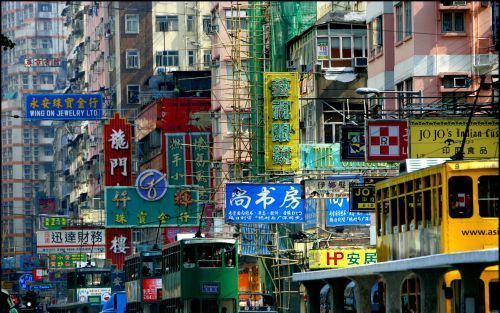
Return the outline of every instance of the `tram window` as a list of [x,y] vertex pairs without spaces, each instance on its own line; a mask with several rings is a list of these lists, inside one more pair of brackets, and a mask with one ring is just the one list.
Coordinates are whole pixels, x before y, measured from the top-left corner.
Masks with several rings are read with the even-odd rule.
[[422,194],[421,192],[417,192],[415,195],[415,201],[416,209],[415,207],[416,217],[416,226],[414,223],[413,227],[418,228],[420,228],[422,225],[422,218],[423,220],[422,213]]
[[455,176],[448,179],[449,197],[449,213],[450,217],[455,218],[468,218],[472,216],[472,205],[473,201],[472,194],[472,178],[467,176]]
[[186,268],[190,268],[195,266],[194,260],[195,260],[194,254],[195,256],[195,251],[194,247],[190,246],[186,246],[184,247],[183,258],[183,266]]
[[500,194],[499,189],[499,181],[497,176],[481,176],[478,180],[478,193],[479,209],[479,213],[481,217],[499,217],[499,204],[500,206],[499,197]]
[[397,219],[398,215],[397,214],[398,210],[397,203],[397,199],[391,199],[391,210],[390,208],[391,214],[391,233],[398,232],[398,227],[397,229],[398,224],[398,220]]
[[406,206],[406,210],[408,226],[407,230],[412,230],[412,223],[414,228],[416,223],[414,213],[414,205],[413,196],[411,195],[409,195],[405,198],[407,198]]
[[430,227],[431,225],[431,206],[432,208],[431,199],[431,192],[430,190],[426,190],[423,194],[423,202],[422,204],[424,212],[423,219],[425,220],[424,227]]
[[399,225],[401,225],[401,231],[403,232],[407,230],[406,227],[406,213],[407,209],[405,203],[404,196],[400,196],[398,199],[399,207],[398,205],[399,217]]
[[207,300],[202,300],[202,313],[211,313],[218,312],[217,301],[216,299],[205,299]]
[[419,278],[415,277],[410,277],[403,282],[401,288],[401,297],[402,313],[415,313],[420,312],[420,282]]
[[385,219],[384,223],[385,231],[385,235],[387,235],[391,233],[390,222],[389,207],[389,203],[388,201],[384,201],[383,203],[384,209],[384,219]]
[[500,282],[498,281],[490,281],[488,285],[489,285],[489,308],[490,312],[500,312],[500,300],[498,296],[500,293]]

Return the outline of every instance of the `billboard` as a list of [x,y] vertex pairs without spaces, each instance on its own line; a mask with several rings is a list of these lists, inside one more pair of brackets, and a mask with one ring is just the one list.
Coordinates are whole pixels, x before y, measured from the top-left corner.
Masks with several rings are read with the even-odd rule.
[[376,249],[326,249],[322,250],[309,250],[309,269],[321,269],[342,268],[355,266],[359,265],[377,263],[377,256]]
[[143,278],[142,283],[143,297],[142,301],[154,301],[161,300],[162,298],[161,294],[162,288],[162,279],[160,278]]
[[352,183],[359,183],[361,177],[353,176],[335,176],[330,178],[322,179],[312,179],[304,180],[304,198],[335,198],[348,197],[349,189],[349,185]]
[[368,145],[367,154],[367,161],[400,161],[408,158],[408,128],[407,121],[389,120],[369,120],[367,123],[367,133],[366,133]]
[[[446,119],[414,119],[410,120],[410,158],[448,158],[456,154],[460,149],[463,140],[468,119],[466,118],[450,118]],[[471,120],[464,148],[464,158],[468,159],[491,158],[499,158],[498,146],[499,142],[499,123],[497,119],[485,118],[475,118]]]
[[154,201],[150,201],[146,200],[139,195],[135,187],[122,187],[118,186],[105,188],[104,193],[104,197],[106,213],[106,226],[119,228],[142,227],[158,227],[160,220],[162,226],[195,226],[199,224],[199,216],[201,204],[199,200],[199,192],[190,187],[189,188],[168,186],[167,190],[164,196]]
[[103,304],[111,298],[111,288],[78,288],[77,291],[77,302],[82,303],[93,302],[92,299],[95,296],[99,296],[101,299],[101,304]]
[[267,171],[296,171],[299,167],[299,106],[298,95],[299,89],[297,72],[285,72],[281,73],[264,73],[264,105],[265,149],[265,167]]
[[350,211],[355,212],[375,212],[376,205],[375,200],[375,187],[372,185],[362,186],[364,185],[356,185],[358,186],[350,185]]
[[75,268],[77,265],[86,260],[86,254],[80,253],[71,253],[73,254],[65,253],[60,253],[56,254],[49,254],[48,257],[49,261],[48,262],[48,267],[52,269],[62,269]]
[[97,120],[102,118],[103,111],[102,108],[102,94],[26,94],[25,112],[26,112],[25,118],[32,120]]
[[187,172],[186,149],[187,145],[186,142],[185,133],[165,133],[166,159],[167,179],[170,186],[178,186],[187,185],[187,177],[191,175],[191,171]]
[[305,208],[305,219],[304,230],[306,230],[314,228],[317,226],[317,212],[319,204],[317,199],[307,198],[305,200],[304,198]]
[[104,160],[104,173],[105,177],[104,184],[106,186],[132,186],[132,126],[124,119],[120,117],[120,113],[115,113],[114,118],[107,121],[103,128]]
[[303,201],[301,198],[301,188],[300,184],[256,184],[234,183],[226,183],[226,208],[225,221],[228,223],[301,223],[305,222],[305,211]]
[[38,200],[39,208],[39,214],[50,214],[55,215],[57,210],[57,199],[55,198],[42,198]]
[[80,230],[76,229],[74,230],[58,230],[38,231],[36,232],[37,240],[37,249],[38,253],[50,254],[67,253],[105,253],[105,233],[104,229],[86,229]]

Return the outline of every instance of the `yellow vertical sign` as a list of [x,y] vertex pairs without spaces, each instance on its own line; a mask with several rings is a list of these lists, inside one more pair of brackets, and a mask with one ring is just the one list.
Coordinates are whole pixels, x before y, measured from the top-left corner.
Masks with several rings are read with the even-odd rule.
[[264,105],[265,137],[265,167],[267,171],[295,171],[299,169],[299,111],[298,88],[298,72],[275,72],[273,73],[264,73]]

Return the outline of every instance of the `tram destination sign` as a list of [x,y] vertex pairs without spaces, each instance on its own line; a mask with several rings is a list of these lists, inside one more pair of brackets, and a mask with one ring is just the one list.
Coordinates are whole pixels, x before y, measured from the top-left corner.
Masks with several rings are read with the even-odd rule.
[[350,185],[350,212],[375,212],[375,190],[374,186]]

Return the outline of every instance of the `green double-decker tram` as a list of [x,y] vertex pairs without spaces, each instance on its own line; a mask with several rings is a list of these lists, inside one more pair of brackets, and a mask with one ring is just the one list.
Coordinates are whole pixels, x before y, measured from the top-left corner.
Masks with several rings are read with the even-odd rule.
[[163,274],[162,279],[162,299],[160,312],[165,313],[236,313],[238,309],[238,256],[236,240],[230,239],[200,238],[193,238],[189,239],[182,239],[166,246],[163,250],[162,255]]

